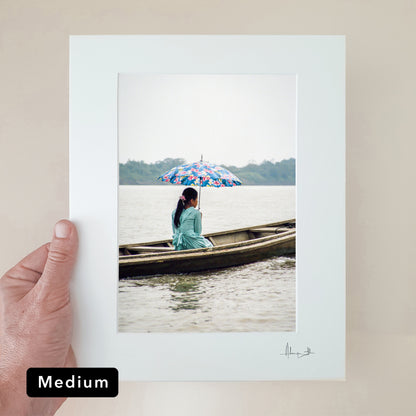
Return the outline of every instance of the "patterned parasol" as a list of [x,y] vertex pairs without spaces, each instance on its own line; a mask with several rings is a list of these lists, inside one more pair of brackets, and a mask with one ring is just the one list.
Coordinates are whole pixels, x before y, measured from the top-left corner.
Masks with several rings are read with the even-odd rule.
[[180,185],[206,187],[204,186],[219,187],[229,187],[241,185],[240,179],[226,169],[216,164],[200,161],[198,162],[180,165],[181,166],[174,167],[164,174],[157,178],[162,181]]

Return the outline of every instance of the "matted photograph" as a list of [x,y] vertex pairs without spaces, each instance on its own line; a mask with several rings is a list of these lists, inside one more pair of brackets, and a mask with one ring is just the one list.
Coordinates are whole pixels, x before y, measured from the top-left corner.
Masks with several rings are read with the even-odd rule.
[[118,78],[119,209],[118,227],[119,251],[118,331],[123,332],[255,332],[296,331],[296,75],[262,74],[121,74]]
[[339,36],[210,35],[113,35],[109,36],[70,36],[70,219],[78,226],[80,249],[71,288],[74,317],[73,347],[80,367],[117,367],[121,380],[154,381],[231,381],[343,379],[345,375],[345,37]]

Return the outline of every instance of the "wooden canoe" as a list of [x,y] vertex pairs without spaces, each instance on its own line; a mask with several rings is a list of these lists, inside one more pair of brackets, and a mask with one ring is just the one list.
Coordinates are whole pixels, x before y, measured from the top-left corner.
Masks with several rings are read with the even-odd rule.
[[287,255],[294,255],[296,251],[296,219],[209,234],[204,236],[212,242],[213,247],[179,251],[175,251],[172,245],[172,240],[167,240],[144,243],[119,245],[119,278],[139,278],[151,276],[157,274],[167,274],[184,273],[223,268],[259,261],[269,257]]

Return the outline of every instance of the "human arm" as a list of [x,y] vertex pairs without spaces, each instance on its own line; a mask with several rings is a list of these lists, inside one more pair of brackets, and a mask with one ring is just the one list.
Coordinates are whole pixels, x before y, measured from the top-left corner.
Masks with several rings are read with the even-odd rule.
[[174,222],[175,212],[176,211],[173,211],[171,216],[172,218],[172,231],[174,235],[176,231],[176,229]]
[[56,225],[54,235],[51,242],[42,246],[27,256],[0,279],[0,416],[52,416],[65,400],[65,398],[31,398],[26,395],[26,370],[31,367],[76,367],[76,361],[71,347],[72,323],[72,315],[69,292],[69,282],[74,265],[78,244],[77,232],[74,225],[68,221],[61,221]]
[[194,226],[194,230],[197,234],[201,234],[202,230],[202,224],[201,217],[202,219],[202,214],[200,211],[196,210],[195,209]]

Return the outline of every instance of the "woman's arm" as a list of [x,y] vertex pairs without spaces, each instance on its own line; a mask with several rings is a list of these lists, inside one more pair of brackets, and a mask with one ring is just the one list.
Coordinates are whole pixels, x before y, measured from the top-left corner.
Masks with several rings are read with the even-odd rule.
[[202,230],[201,213],[200,211],[196,210],[195,211],[194,227],[194,231],[198,234],[201,234]]
[[176,211],[173,211],[171,216],[172,218],[172,231],[174,235],[176,231],[176,229],[174,222],[175,212]]

